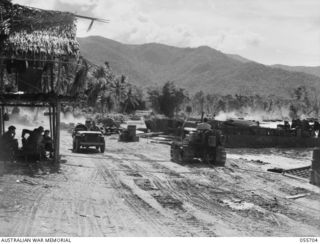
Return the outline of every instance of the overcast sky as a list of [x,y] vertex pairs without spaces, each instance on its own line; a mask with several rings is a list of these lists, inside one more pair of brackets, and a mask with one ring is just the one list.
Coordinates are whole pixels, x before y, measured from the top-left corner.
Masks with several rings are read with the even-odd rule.
[[154,42],[183,47],[194,47],[206,45],[226,53],[234,53],[261,63],[270,64],[304,65],[309,66],[320,65],[320,0],[13,0],[14,3],[47,9],[67,11],[111,20],[109,24],[95,23],[91,31],[85,32],[91,21],[78,20],[78,36],[98,35],[128,44],[138,44]]

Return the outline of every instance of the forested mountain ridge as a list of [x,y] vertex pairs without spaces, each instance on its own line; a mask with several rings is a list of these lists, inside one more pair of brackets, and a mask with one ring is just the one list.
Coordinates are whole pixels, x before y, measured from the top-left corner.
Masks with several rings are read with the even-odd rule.
[[157,85],[161,86],[167,81],[173,81],[179,86],[184,88],[191,93],[201,90],[209,93],[230,94],[253,94],[268,95],[270,94],[286,98],[291,96],[290,91],[294,88],[301,86],[316,88],[320,86],[320,77],[303,72],[289,71],[284,69],[287,67],[271,66],[263,65],[246,59],[237,55],[225,54],[212,48],[205,46],[194,48],[180,48],[154,43],[138,45],[132,45],[124,44],[105,38],[97,36],[90,36],[92,37],[79,38],[81,52],[84,57],[94,63],[100,65],[107,61],[115,72],[119,74],[125,74],[130,82],[142,87],[147,87]]

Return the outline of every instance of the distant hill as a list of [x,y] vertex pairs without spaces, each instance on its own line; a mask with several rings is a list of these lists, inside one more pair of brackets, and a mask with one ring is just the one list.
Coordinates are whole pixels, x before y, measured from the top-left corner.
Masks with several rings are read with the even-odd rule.
[[116,73],[127,75],[130,81],[138,85],[145,87],[164,84],[168,80],[175,81],[177,85],[183,87],[192,93],[201,90],[208,92],[224,94],[245,93],[262,94],[267,95],[272,94],[284,97],[289,97],[289,90],[300,85],[305,85],[311,87],[320,87],[320,77],[302,72],[288,71],[282,68],[268,66],[253,62],[237,55],[230,54],[226,54],[206,46],[195,48],[180,48],[154,43],[139,45],[133,45],[123,44],[106,38],[95,36],[84,38],[79,38],[81,51],[83,56],[96,64],[102,64],[107,60],[111,67]]
[[278,68],[279,68],[290,71],[303,72],[305,73],[314,75],[320,77],[320,66],[309,67],[303,66],[289,66],[277,64],[272,66]]
[[227,56],[238,61],[245,63],[249,62],[253,62],[253,61],[248,59],[236,54],[226,54]]

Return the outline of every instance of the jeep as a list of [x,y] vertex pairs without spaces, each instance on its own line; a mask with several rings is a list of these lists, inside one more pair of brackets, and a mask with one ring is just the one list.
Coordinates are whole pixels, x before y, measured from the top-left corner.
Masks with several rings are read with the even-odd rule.
[[105,151],[105,141],[104,136],[101,131],[89,131],[85,125],[81,124],[78,124],[74,129],[73,134],[72,132],[73,142],[73,152],[79,152],[81,147],[87,148],[92,147],[94,147],[102,153]]

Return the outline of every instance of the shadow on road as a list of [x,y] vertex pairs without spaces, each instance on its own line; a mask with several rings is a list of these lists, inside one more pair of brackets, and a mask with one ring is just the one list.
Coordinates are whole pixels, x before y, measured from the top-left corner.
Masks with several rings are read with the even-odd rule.
[[191,161],[186,163],[186,162],[179,163],[175,162],[176,163],[183,166],[190,168],[199,168],[203,169],[207,168],[209,169],[221,167],[225,167],[223,166],[219,166],[211,164],[205,163],[200,160],[196,159],[194,159]]
[[19,175],[27,175],[31,177],[34,177],[35,175],[44,174],[49,174],[58,173],[60,170],[60,163],[61,163],[65,162],[63,160],[59,163],[57,164],[55,163],[51,160],[47,160],[45,161],[41,161],[25,162],[21,161],[13,162],[0,162],[4,164],[4,174]]
[[101,154],[101,153],[98,149],[90,148],[80,148],[78,152],[73,152],[72,148],[71,150],[70,148],[69,150],[75,154]]

